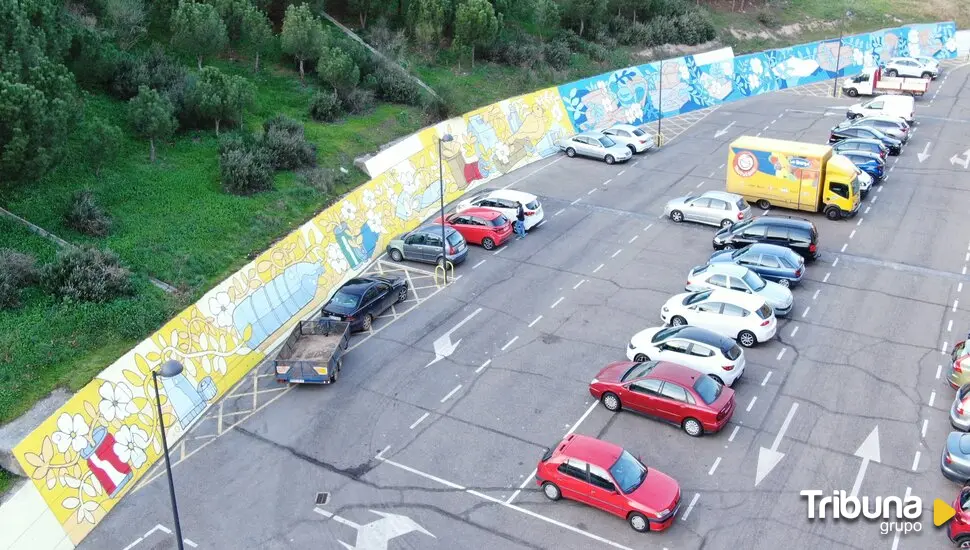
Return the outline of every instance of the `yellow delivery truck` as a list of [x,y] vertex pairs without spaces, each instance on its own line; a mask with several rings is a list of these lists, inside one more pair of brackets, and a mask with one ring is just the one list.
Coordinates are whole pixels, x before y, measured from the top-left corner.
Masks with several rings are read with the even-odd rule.
[[831,221],[855,215],[861,204],[860,186],[857,180],[858,171],[850,160],[835,153],[830,146],[748,136],[742,136],[730,145],[726,181],[727,191],[738,194],[763,209],[773,206],[806,211],[823,212]]

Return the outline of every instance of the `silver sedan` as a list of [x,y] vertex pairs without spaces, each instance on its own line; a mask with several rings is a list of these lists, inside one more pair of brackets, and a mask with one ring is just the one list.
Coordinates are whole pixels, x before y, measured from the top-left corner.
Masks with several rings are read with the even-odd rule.
[[942,455],[941,460],[941,471],[946,478],[952,481],[963,483],[970,481],[970,434],[958,431],[954,431],[948,435]]
[[764,299],[769,306],[773,308],[776,317],[788,316],[793,308],[793,295],[790,289],[777,283],[765,280],[756,273],[745,267],[734,263],[715,263],[693,268],[688,275],[688,279],[685,289],[689,292],[720,288],[724,288],[748,294],[754,294]]
[[559,143],[559,147],[570,157],[574,157],[578,155],[600,159],[609,164],[628,161],[633,155],[632,151],[624,145],[617,142],[610,137],[599,132],[590,132],[582,133],[563,140]]
[[674,222],[692,221],[721,227],[725,228],[750,217],[750,205],[739,195],[721,191],[708,191],[700,195],[691,194],[670,200],[665,206],[664,215],[669,217]]

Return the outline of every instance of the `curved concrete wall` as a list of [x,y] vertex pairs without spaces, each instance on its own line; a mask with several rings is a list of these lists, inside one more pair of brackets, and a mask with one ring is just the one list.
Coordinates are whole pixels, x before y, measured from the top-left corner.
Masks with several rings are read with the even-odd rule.
[[[835,76],[836,40],[736,57],[727,49],[636,66],[498,102],[418,132],[378,155],[383,172],[273,246],[103,371],[15,448],[17,459],[48,510],[26,519],[20,535],[5,528],[9,547],[38,548],[29,526],[60,524],[69,542],[79,543],[161,456],[160,421],[155,412],[151,372],[167,359],[181,360],[187,368],[182,376],[163,382],[163,414],[170,445],[179,440],[204,411],[265,358],[297,320],[311,315],[341,283],[361,272],[385,247],[390,238],[417,226],[434,213],[439,200],[437,137],[449,133],[456,138],[442,147],[446,202],[491,179],[556,153],[558,139],[575,132],[622,122],[641,124],[742,98]],[[839,74],[849,74],[890,55],[916,53],[944,58],[956,55],[953,22],[898,28],[844,39]]]

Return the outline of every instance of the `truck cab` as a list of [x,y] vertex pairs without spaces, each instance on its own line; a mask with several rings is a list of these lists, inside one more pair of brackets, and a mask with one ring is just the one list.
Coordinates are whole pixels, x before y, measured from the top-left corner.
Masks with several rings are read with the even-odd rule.
[[861,187],[858,177],[859,171],[849,158],[834,153],[827,163],[825,174],[822,211],[830,219],[837,219],[851,216],[857,213],[861,205]]
[[928,88],[929,81],[922,78],[902,78],[883,73],[881,68],[877,67],[864,70],[859,74],[844,81],[842,92],[849,97],[868,96],[883,94],[900,95],[921,96],[925,94]]

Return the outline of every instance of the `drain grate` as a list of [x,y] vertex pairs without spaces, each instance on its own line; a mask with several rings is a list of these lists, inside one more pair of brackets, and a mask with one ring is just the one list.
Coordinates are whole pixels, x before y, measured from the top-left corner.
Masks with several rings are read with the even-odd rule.
[[316,505],[321,506],[328,504],[330,497],[330,492],[319,492],[316,494],[315,503]]

